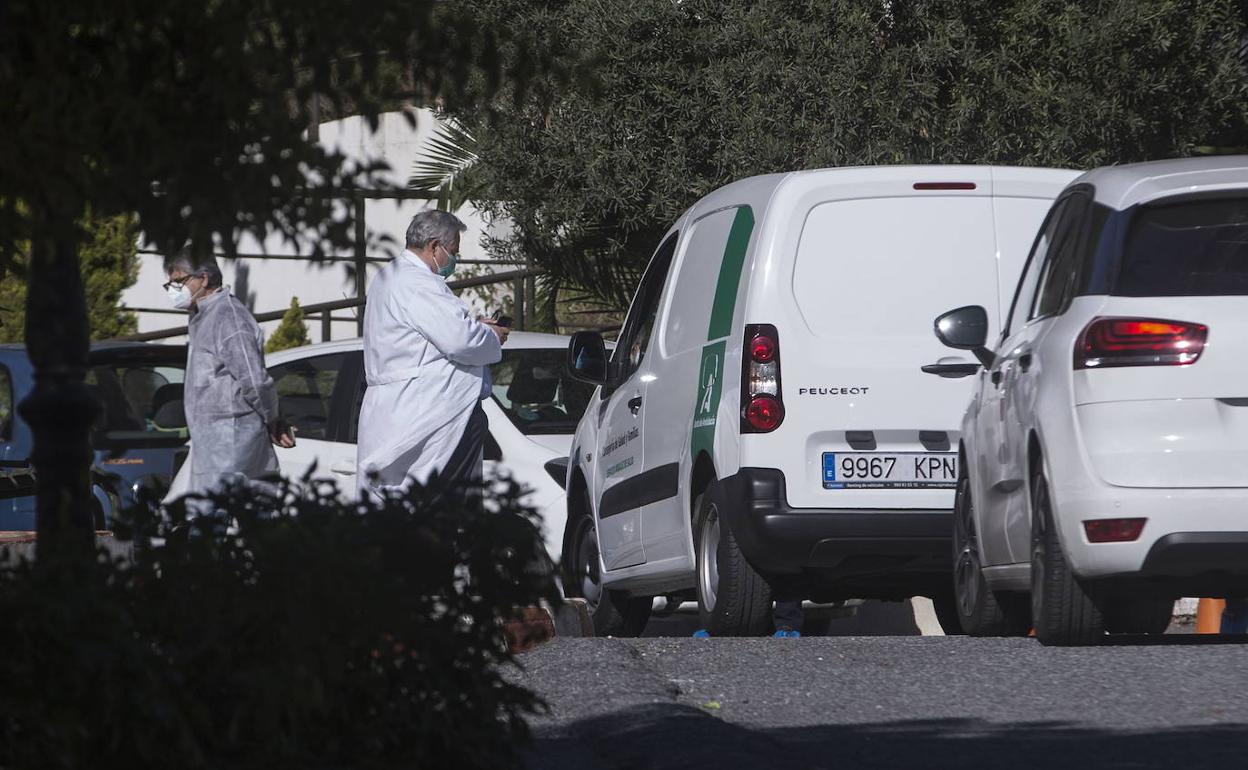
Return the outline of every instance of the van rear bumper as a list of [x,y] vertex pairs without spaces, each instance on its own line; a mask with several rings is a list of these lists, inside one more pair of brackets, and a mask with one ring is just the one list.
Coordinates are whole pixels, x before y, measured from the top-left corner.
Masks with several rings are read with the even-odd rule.
[[936,574],[948,577],[951,566],[951,510],[941,509],[849,509],[793,508],[788,505],[784,473],[776,469],[742,468],[738,473],[721,480],[725,491],[724,517],[743,552],[756,569],[766,574],[794,574],[813,570],[834,579],[901,573],[929,576]]

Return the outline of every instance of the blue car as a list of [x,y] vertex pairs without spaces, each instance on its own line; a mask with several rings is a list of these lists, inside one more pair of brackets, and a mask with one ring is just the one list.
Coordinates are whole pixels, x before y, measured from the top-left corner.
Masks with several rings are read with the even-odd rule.
[[[186,454],[188,433],[183,403],[183,386],[187,356],[185,346],[139,343],[109,342],[92,345],[86,382],[102,407],[92,434],[95,457],[92,471],[97,529],[110,529],[113,514],[135,502],[138,491],[145,486],[166,487]],[[23,345],[0,345],[0,531],[29,531],[35,529],[35,508],[29,462],[32,446],[31,429],[15,410],[33,387],[33,368]]]

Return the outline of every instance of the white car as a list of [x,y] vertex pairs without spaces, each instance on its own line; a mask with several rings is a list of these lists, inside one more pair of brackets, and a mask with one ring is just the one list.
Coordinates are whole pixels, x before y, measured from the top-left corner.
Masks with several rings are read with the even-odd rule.
[[[543,534],[552,559],[559,560],[566,507],[562,485],[572,433],[591,396],[593,388],[567,376],[564,365],[569,337],[516,331],[510,335],[500,362],[492,366],[493,396],[482,403],[490,425],[485,448],[486,478],[496,478],[507,474],[531,490],[526,499],[543,517]],[[315,465],[314,477],[335,479],[346,496],[354,497],[356,488],[356,435],[360,406],[366,386],[363,371],[362,340],[357,338],[290,349],[266,355],[266,365],[277,386],[281,415],[297,429],[297,447],[277,450],[282,476],[299,480]],[[169,499],[187,491],[189,463],[184,462],[171,488]]]
[[936,335],[951,347],[972,351],[983,363],[963,426],[961,477],[954,520],[955,586],[963,627],[976,635],[1026,634],[1033,623],[1037,637],[1045,644],[1092,644],[1110,633],[1163,633],[1176,597],[1248,595],[1248,157],[1222,157],[1156,162],[1095,170],[1076,179],[1055,203],[1037,237],[1004,328],[989,350],[984,308],[960,308],[936,319]]
[[[948,583],[950,518],[957,475],[957,427],[977,366],[969,355],[951,355],[927,334],[928,319],[953,303],[995,304],[1012,289],[1037,227],[1056,196],[1077,173],[1065,170],[974,166],[896,166],[815,170],[750,178],[719,188],[685,210],[662,239],[641,281],[611,359],[600,337],[586,331],[574,336],[569,364],[577,375],[600,386],[578,428],[569,475],[563,585],[589,599],[599,634],[633,635],[644,629],[653,596],[699,600],[703,626],[715,635],[762,634],[771,626],[773,589],[816,602],[929,595],[956,625]],[[932,384],[920,371],[921,364],[947,377]]]

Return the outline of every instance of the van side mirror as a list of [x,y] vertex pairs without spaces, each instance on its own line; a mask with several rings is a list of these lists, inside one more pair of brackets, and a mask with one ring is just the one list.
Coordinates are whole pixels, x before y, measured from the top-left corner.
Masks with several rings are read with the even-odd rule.
[[981,306],[974,305],[959,308],[945,313],[935,319],[934,332],[941,343],[951,348],[970,351],[986,368],[991,367],[995,360],[994,354],[986,347],[988,328],[988,312]]
[[569,346],[566,365],[571,376],[579,380],[602,386],[607,381],[608,357],[604,340],[600,333],[588,331],[573,333]]

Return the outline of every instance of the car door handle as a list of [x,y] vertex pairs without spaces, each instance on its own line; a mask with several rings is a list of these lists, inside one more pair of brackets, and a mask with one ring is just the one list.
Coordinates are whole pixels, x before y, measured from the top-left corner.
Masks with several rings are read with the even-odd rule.
[[636,396],[628,401],[628,406],[632,413],[632,414],[636,415],[639,411],[642,405],[642,396]]
[[1032,354],[1028,352],[1019,356],[1018,361],[1019,369],[1023,372],[1029,371],[1032,363]]
[[357,474],[357,466],[355,462],[349,461],[339,461],[331,464],[330,469],[332,473],[339,475],[351,476]]
[[933,374],[946,378],[959,378],[976,374],[980,368],[981,365],[977,363],[938,363],[921,366],[921,369],[924,373]]

